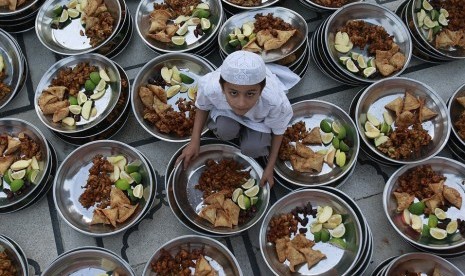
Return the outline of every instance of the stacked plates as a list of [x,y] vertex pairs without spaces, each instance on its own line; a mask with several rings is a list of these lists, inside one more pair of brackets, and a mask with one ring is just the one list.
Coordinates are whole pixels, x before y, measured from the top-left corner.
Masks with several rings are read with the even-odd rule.
[[18,244],[14,241],[8,237],[0,234],[0,252],[6,252],[7,256],[11,260],[17,271],[16,275],[29,276],[29,270],[27,258],[24,252]]
[[[371,159],[380,164],[394,166],[417,163],[428,159],[438,154],[445,146],[449,137],[451,121],[447,111],[447,107],[439,95],[431,88],[423,83],[415,80],[404,78],[389,78],[373,84],[360,92],[354,99],[350,107],[350,114],[355,121],[360,136],[362,141],[360,145],[361,150]],[[432,119],[422,123],[422,126],[432,138],[432,142],[421,149],[420,155],[405,159],[398,160],[391,158],[378,150],[374,143],[374,140],[366,136],[365,124],[367,120],[367,113],[374,115],[380,122],[383,122],[385,108],[384,106],[399,97],[404,97],[406,91],[408,91],[414,96],[419,97],[425,100],[425,106],[437,113],[438,115]]]
[[136,274],[128,263],[115,253],[107,249],[99,247],[85,246],[87,247],[80,247],[66,252],[57,257],[42,273],[43,276],[66,275],[120,275],[135,276]]
[[[8,118],[0,119],[0,134],[4,134],[13,135],[17,137],[19,133],[24,132],[40,146],[42,155],[42,159],[39,164],[40,170],[35,181],[37,185],[31,185],[24,190],[21,195],[15,195],[13,199],[8,199],[2,189],[0,192],[0,214],[10,213],[24,209],[38,202],[48,191],[52,185],[55,174],[58,164],[56,153],[52,146],[47,141],[41,132],[36,127],[29,123],[20,119]],[[8,188],[9,186],[4,179],[0,179],[3,183],[3,188]]]
[[408,27],[408,30],[412,38],[413,46],[413,52],[414,56],[424,61],[436,63],[450,61],[465,58],[465,49],[460,47],[448,47],[447,49],[441,48],[436,48],[434,42],[429,42],[427,38],[429,30],[419,26],[417,18],[417,15],[422,7],[423,0],[406,0],[400,4],[396,10],[396,14],[403,20]]
[[[151,26],[150,15],[154,10],[154,4],[163,4],[165,0],[158,0],[154,1],[150,0],[142,0],[137,8],[135,21],[137,32],[145,44],[151,49],[160,54],[167,53],[176,53],[187,52],[196,54],[200,56],[206,56],[216,50],[216,38],[219,30],[225,19],[224,12],[220,0],[206,0],[201,2],[208,4],[210,13],[209,19],[211,26],[208,30],[204,31],[203,35],[197,37],[193,34],[197,26],[189,26],[187,32],[183,36],[186,42],[182,45],[177,45],[172,42],[162,42],[154,39],[148,36],[150,27]],[[175,18],[170,19],[172,22]],[[175,36],[179,36],[176,33]]]
[[72,20],[67,26],[61,29],[56,29],[52,28],[52,21],[54,17],[53,9],[58,5],[67,5],[71,2],[68,0],[47,0],[40,9],[35,21],[36,33],[42,44],[49,49],[57,54],[67,56],[94,52],[111,58],[114,57],[124,50],[128,44],[133,32],[133,27],[132,18],[124,0],[109,0],[105,1],[108,10],[115,19],[113,25],[113,30],[110,36],[93,48],[90,44],[90,40],[87,36],[79,34],[86,31],[82,25],[80,17]]
[[28,73],[28,66],[26,58],[23,54],[21,49],[16,40],[9,34],[3,30],[0,29],[0,54],[3,58],[4,65],[4,69],[7,76],[4,80],[3,83],[10,87],[11,91],[4,97],[0,99],[0,110],[8,104],[22,89],[25,83]]
[[180,210],[185,218],[198,229],[201,229],[203,233],[209,233],[210,236],[226,236],[235,235],[247,230],[258,222],[264,214],[268,205],[269,199],[269,186],[267,185],[262,187],[258,195],[259,201],[257,205],[257,210],[253,217],[244,224],[235,226],[231,228],[223,227],[215,227],[209,222],[198,215],[199,210],[203,205],[203,199],[202,192],[194,187],[198,184],[198,180],[205,167],[205,162],[210,159],[217,161],[226,158],[233,159],[243,165],[245,168],[250,169],[250,177],[258,180],[262,177],[263,170],[259,164],[252,158],[243,155],[237,147],[229,145],[224,144],[210,144],[202,145],[198,156],[195,160],[191,162],[187,168],[183,169],[183,163],[181,162],[176,166],[172,175],[168,180],[167,190],[172,188],[173,192],[174,202],[170,201],[170,205],[175,215]]
[[462,85],[450,98],[448,104],[448,111],[452,122],[451,133],[450,138],[449,136],[448,146],[456,158],[464,163],[465,163],[465,140],[459,136],[457,127],[455,126],[455,122],[457,122],[461,114],[465,111],[465,107],[458,103],[457,98],[461,97],[465,97],[465,85]]
[[[282,263],[278,261],[275,245],[271,242],[267,242],[267,235],[271,218],[280,214],[285,214],[290,212],[297,207],[304,209],[309,202],[314,209],[318,206],[330,206],[336,212],[344,217],[343,221],[346,231],[343,237],[346,243],[346,248],[345,250],[329,243],[318,242],[313,246],[313,250],[319,250],[326,255],[326,259],[324,259],[310,269],[304,264],[296,267],[296,272],[300,275],[363,275],[371,260],[373,253],[373,237],[369,226],[361,211],[354,201],[348,196],[342,192],[336,189],[328,187],[322,187],[318,189],[302,189],[291,193],[283,197],[279,200],[270,208],[265,217],[261,226],[260,235],[260,247],[263,258],[270,269],[277,275],[291,275],[288,265],[288,262]],[[314,240],[314,235],[308,230],[305,234],[307,239]],[[309,220],[306,226],[308,229],[314,219],[311,215],[307,215]],[[301,223],[299,222],[298,228],[302,227]],[[300,219],[305,218],[300,215]]]
[[[409,253],[399,256],[390,258],[384,261],[373,271],[372,275],[375,276],[402,275],[408,275],[407,270],[410,274],[427,275],[464,276],[464,273],[454,265],[448,261],[436,255],[427,253],[416,253]],[[439,272],[438,274],[432,274],[433,270]]]
[[[107,139],[115,134],[123,125],[129,115],[130,87],[128,77],[121,67],[106,57],[96,54],[91,53],[78,56],[72,56],[61,60],[54,64],[43,76],[36,89],[35,100],[35,108],[38,115],[41,120],[53,133],[66,142],[77,145],[81,145],[88,142],[101,139]],[[103,97],[94,101],[97,112],[96,116],[92,117],[88,120],[82,119],[73,126],[68,126],[61,122],[53,123],[51,115],[44,115],[38,103],[39,98],[43,90],[51,85],[52,79],[57,77],[59,70],[68,67],[73,67],[82,61],[101,68],[106,68],[107,72],[110,77],[110,81],[107,85],[106,92]],[[83,87],[80,91],[84,91]]]
[[[97,236],[102,237],[118,233],[126,230],[139,222],[150,210],[155,200],[155,196],[157,184],[153,168],[147,159],[136,149],[121,142],[109,140],[102,140],[89,143],[78,148],[68,155],[61,165],[54,180],[53,191],[54,202],[58,212],[68,225],[77,231],[92,236]],[[118,224],[114,227],[102,224],[90,225],[95,207],[93,206],[87,209],[83,207],[79,200],[80,195],[84,192],[84,186],[87,182],[89,175],[89,169],[92,165],[93,157],[99,154],[107,157],[121,154],[126,157],[128,163],[138,160],[142,162],[139,171],[142,176],[141,182],[144,188],[142,197],[139,202],[139,206],[129,219],[122,223]]]
[[[438,239],[434,238],[430,235],[425,235],[416,231],[408,224],[404,222],[404,213],[396,210],[398,205],[396,198],[393,193],[399,188],[399,178],[409,170],[425,165],[429,165],[435,173],[441,174],[446,178],[444,185],[454,189],[460,194],[461,198],[465,198],[465,190],[463,184],[463,179],[465,179],[465,166],[463,163],[450,159],[442,157],[434,157],[434,158],[415,164],[406,165],[397,170],[389,179],[386,184],[383,193],[383,207],[386,215],[392,226],[401,237],[417,249],[448,258],[461,256],[465,254],[465,237],[461,235],[459,231],[448,235],[443,239]],[[446,212],[447,218],[454,220],[458,219],[465,220],[463,204],[461,210],[454,206],[449,207]],[[427,215],[420,215],[423,224],[429,224]]]
[[[350,176],[355,168],[357,158],[359,149],[359,139],[355,125],[349,115],[340,108],[330,103],[316,100],[308,100],[292,104],[293,112],[293,117],[290,122],[289,126],[301,121],[305,122],[307,130],[320,126],[321,121],[325,119],[334,122],[336,121],[342,124],[346,130],[346,138],[344,139],[350,147],[347,156],[350,156],[342,167],[335,164],[331,167],[325,162],[320,173],[301,173],[294,170],[291,165],[290,161],[277,160],[274,171],[278,182],[286,188],[291,189],[314,187],[319,186],[332,186],[334,187],[342,185]],[[319,145],[312,145],[311,148],[314,152],[330,148],[328,145],[321,144]]]
[[[159,275],[152,270],[151,264],[155,264],[158,259],[163,256],[162,251],[166,251],[174,258],[181,250],[185,250],[188,252],[192,252],[192,250],[199,250],[203,251],[203,255],[216,272],[215,275],[242,276],[243,274],[236,258],[229,249],[217,240],[207,237],[195,235],[187,235],[185,236],[178,237],[164,244],[159,248],[154,253],[147,263],[142,274],[144,276],[148,276]],[[205,275],[198,273],[196,271],[195,275]]]
[[[400,48],[400,52],[404,54],[406,59],[403,68],[387,77],[392,77],[400,75],[405,69],[410,61],[412,49],[410,36],[406,26],[399,17],[385,7],[373,4],[365,3],[353,3],[339,9],[321,24],[314,33],[310,43],[312,57],[319,69],[329,77],[339,82],[351,85],[362,85],[375,82],[387,78],[378,73],[375,77],[370,78],[366,78],[351,72],[338,59],[349,54],[341,54],[335,50],[335,35],[338,29],[344,26],[348,21],[355,20],[362,20],[368,23],[381,26],[390,34],[394,36],[394,41]],[[367,50],[355,47],[350,51],[368,56]]]
[[[226,235],[212,233],[201,228],[196,225],[189,220],[180,209],[176,202],[174,195],[173,188],[173,174],[176,167],[176,162],[177,158],[181,155],[182,151],[187,145],[187,144],[178,149],[172,157],[168,163],[167,168],[165,172],[165,189],[167,193],[168,203],[175,216],[179,221],[179,222],[192,231],[196,233],[201,235],[219,238],[219,237],[228,236]],[[229,142],[216,139],[208,138],[203,138],[200,142],[201,147],[208,145],[216,145],[233,146],[235,145]]]
[[[333,12],[339,9],[341,7],[330,7],[319,4],[314,1],[310,0],[299,0],[300,3],[306,7],[312,10],[319,12]],[[345,5],[356,2],[361,2],[365,0],[348,0],[346,4]]]
[[[12,12],[7,6],[2,6],[0,10],[0,28],[7,32],[12,33],[19,33],[27,31],[34,28],[36,16],[41,6],[46,0],[30,0],[32,1],[27,1],[22,5],[18,7]],[[5,2],[8,3],[8,1]]]
[[270,13],[275,17],[279,17],[297,29],[296,33],[280,48],[275,50],[265,51],[259,53],[267,64],[271,62],[289,67],[292,71],[302,77],[308,69],[308,63],[310,52],[307,35],[308,31],[308,27],[304,18],[296,12],[286,8],[278,7],[270,7],[272,8],[251,9],[235,15],[228,19],[223,25],[218,36],[218,42],[221,50],[220,57],[224,60],[227,56],[236,50],[228,44],[230,39],[229,34],[234,33],[235,28],[242,28],[244,23],[255,21],[254,16],[258,14],[266,15]]
[[[235,14],[236,14],[240,13],[244,11],[251,10],[268,7],[276,4],[280,1],[278,0],[260,0],[260,4],[256,6],[245,6],[238,4],[232,2],[234,1],[228,0],[222,0],[223,4],[223,7],[229,18]],[[238,2],[237,0],[233,2]],[[244,1],[245,2],[248,0]]]
[[[171,68],[175,66],[181,72],[193,78],[194,82],[187,85],[194,88],[197,84],[197,78],[214,71],[216,68],[213,64],[201,56],[184,53],[170,53],[158,56],[147,63],[138,73],[134,80],[131,92],[131,104],[136,118],[140,125],[150,134],[162,140],[172,142],[185,142],[190,141],[190,136],[180,137],[173,133],[162,133],[155,125],[144,119],[144,112],[145,108],[140,98],[139,93],[140,87],[149,84],[149,80],[162,78],[161,71],[163,67]],[[167,102],[169,104],[178,112],[178,108],[176,102],[181,98],[189,100],[188,93],[177,92],[177,94],[169,98]],[[201,134],[203,134],[208,130],[205,126]]]

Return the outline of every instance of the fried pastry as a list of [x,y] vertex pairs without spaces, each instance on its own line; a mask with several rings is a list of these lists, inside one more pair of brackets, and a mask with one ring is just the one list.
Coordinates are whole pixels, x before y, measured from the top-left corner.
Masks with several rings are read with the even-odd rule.
[[395,112],[397,116],[400,115],[401,112],[403,107],[403,99],[400,97],[397,98],[386,105],[385,104],[385,108],[389,109],[390,110]]
[[460,209],[461,209],[462,203],[462,198],[460,194],[456,189],[448,187],[449,186],[444,185],[443,195],[446,200],[457,208]]
[[286,254],[286,259],[289,260],[290,264],[289,263],[289,268],[291,272],[295,272],[295,266],[299,265],[306,262],[305,256],[301,253],[289,243],[288,242],[288,246]]
[[314,153],[312,149],[306,146],[299,142],[296,142],[296,152],[300,157],[307,158],[311,158]]
[[420,107],[420,101],[408,91],[406,91],[405,94],[404,100],[403,111],[409,111],[417,109]]
[[397,201],[397,209],[395,209],[399,212],[403,211],[403,210],[408,208],[414,200],[415,196],[416,195],[411,195],[408,193],[404,192],[400,193],[398,192],[394,192],[394,195]]
[[279,262],[285,262],[286,258],[287,244],[290,240],[289,237],[285,236],[287,237],[277,239],[275,242],[276,246],[276,250]]
[[322,252],[318,250],[314,250],[310,248],[302,248],[298,250],[303,254],[305,258],[309,269],[315,265],[323,259],[327,258],[326,257],[326,255],[322,253]]
[[320,129],[319,127],[315,127],[308,133],[302,141],[303,144],[313,144],[320,145],[322,144],[322,140],[321,136]]

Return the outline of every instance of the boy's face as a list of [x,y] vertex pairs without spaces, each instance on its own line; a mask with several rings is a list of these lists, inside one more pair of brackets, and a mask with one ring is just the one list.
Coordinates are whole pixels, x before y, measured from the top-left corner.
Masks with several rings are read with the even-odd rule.
[[262,91],[262,87],[260,84],[250,85],[238,85],[225,82],[223,85],[223,93],[224,93],[228,103],[233,111],[237,115],[245,115],[256,103],[260,97]]

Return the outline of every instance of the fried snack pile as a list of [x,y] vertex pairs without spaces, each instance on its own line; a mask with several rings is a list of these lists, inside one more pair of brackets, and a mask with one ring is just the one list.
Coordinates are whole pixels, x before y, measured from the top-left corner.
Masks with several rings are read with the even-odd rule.
[[259,13],[254,16],[255,20],[253,28],[253,31],[256,35],[252,38],[249,37],[249,41],[241,49],[253,52],[258,52],[277,49],[281,48],[297,31],[292,25],[286,22],[282,19],[278,17],[275,17],[270,13],[266,15]]
[[461,138],[462,139],[465,141],[465,96],[461,97],[459,97],[456,99],[464,109],[461,114],[457,121],[454,122],[454,126],[457,128],[457,132]]
[[302,234],[298,234],[292,240],[288,237],[281,238],[276,240],[276,251],[278,256],[278,260],[281,262],[289,261],[289,268],[291,272],[295,272],[295,266],[299,265],[306,262],[309,269],[315,265],[321,260],[326,258],[325,254],[318,250],[313,250],[312,248],[316,242],[309,240]]
[[234,4],[246,7],[251,7],[258,6],[263,2],[260,0],[228,0],[228,2],[230,2]]
[[110,224],[115,228],[117,223],[123,223],[132,216],[132,215],[136,210],[139,204],[131,205],[131,202],[124,192],[118,188],[112,187],[110,194],[110,208],[95,208],[91,223],[91,225],[96,224]]
[[59,86],[63,86],[69,89],[69,94],[72,96],[76,96],[81,89],[84,85],[89,76],[93,72],[98,72],[98,67],[91,65],[86,62],[79,62],[76,66],[72,67],[68,67],[62,68],[58,71],[56,77],[52,79],[51,84],[52,87]]
[[108,10],[107,6],[103,0],[88,0],[88,3],[83,12],[82,21],[85,26],[85,34],[90,40],[90,46],[95,47],[105,40],[110,37],[113,31],[113,26],[115,19]]
[[337,8],[341,7],[349,2],[347,1],[349,0],[315,0],[314,2],[320,5],[327,7],[332,7]]
[[211,159],[206,161],[206,169],[202,173],[199,179],[199,183],[194,187],[203,192],[203,197],[206,198],[213,194],[221,191],[226,198],[231,198],[233,191],[242,185],[246,180],[250,178],[250,171],[243,171],[244,167],[235,160],[226,158],[219,161],[218,163]]
[[84,186],[85,190],[79,198],[79,202],[81,203],[84,208],[89,208],[97,203],[97,207],[103,209],[110,205],[110,195],[112,183],[109,176],[109,173],[113,172],[114,168],[112,164],[101,155],[96,155],[93,159],[93,166],[89,170],[89,176],[86,185]]
[[205,256],[203,249],[194,249],[189,251],[182,249],[178,252],[174,258],[169,252],[164,249],[161,249],[161,255],[158,259],[151,262],[151,267],[154,272],[161,276],[169,276],[173,275],[182,276],[192,276],[191,268],[195,268],[194,276],[214,276],[218,275],[217,271],[213,268],[204,256]]
[[7,252],[0,252],[0,275],[5,276],[14,276],[18,273],[16,268],[12,261],[6,253]]
[[459,192],[455,189],[445,185],[446,177],[433,171],[432,167],[429,165],[423,165],[409,170],[399,178],[399,186],[394,193],[397,201],[397,211],[401,212],[412,204],[415,198],[417,198],[426,204],[425,213],[428,214],[434,214],[434,211],[437,207],[447,211],[448,206],[452,205],[461,210],[462,202],[462,198]]
[[437,113],[425,106],[425,100],[417,98],[410,92],[406,90],[404,98],[399,97],[385,106],[385,108],[394,112],[396,116],[395,123],[396,129],[388,135],[389,139],[384,143],[377,147],[380,151],[386,154],[393,159],[404,159],[421,156],[421,149],[428,146],[432,139],[426,130],[423,129],[422,122],[429,120],[437,116]]
[[350,20],[341,28],[338,31],[347,33],[353,45],[363,49],[368,46],[367,50],[368,54],[375,57],[377,70],[384,76],[388,76],[401,69],[402,69],[406,62],[406,58],[404,54],[400,52],[400,48],[394,41],[394,37],[388,33],[383,26],[373,25],[361,20]]
[[148,84],[144,86],[139,87],[139,96],[144,106],[143,114],[144,119],[155,125],[160,132],[169,134],[173,133],[179,137],[189,136],[191,134],[195,118],[195,111],[196,109],[194,103],[183,98],[179,98],[176,104],[180,111],[175,111],[171,105],[167,103],[167,96],[166,91],[161,87],[156,85]]
[[238,225],[239,219],[240,209],[238,205],[233,202],[230,198],[225,198],[224,193],[220,192],[209,195],[210,196],[204,199],[204,203],[208,205],[203,208],[199,214],[199,216],[207,220],[215,226],[213,227],[224,227],[231,228],[236,225]]
[[0,7],[5,7],[7,6],[10,11],[16,11],[18,7],[19,7],[25,3],[26,3],[26,0],[0,0]]

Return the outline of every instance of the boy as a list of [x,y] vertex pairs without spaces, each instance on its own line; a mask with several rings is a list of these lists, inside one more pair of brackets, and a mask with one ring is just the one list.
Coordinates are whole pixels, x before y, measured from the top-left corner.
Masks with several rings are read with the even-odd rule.
[[184,167],[188,166],[189,162],[198,155],[202,129],[209,116],[211,119],[207,126],[219,139],[228,140],[239,138],[242,153],[253,158],[268,155],[268,162],[261,178],[260,185],[264,185],[267,181],[271,188],[274,184],[273,171],[285,130],[293,114],[291,106],[286,94],[285,88],[281,81],[267,69],[261,56],[247,51],[236,51],[228,56],[217,70],[204,76],[199,79],[196,103],[197,110],[191,140],[176,162],[184,161]]

